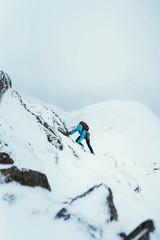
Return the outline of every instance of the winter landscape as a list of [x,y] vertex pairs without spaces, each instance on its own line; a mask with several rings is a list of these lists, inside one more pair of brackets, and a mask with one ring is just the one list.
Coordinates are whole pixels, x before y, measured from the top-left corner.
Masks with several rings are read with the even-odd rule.
[[[115,240],[126,239],[143,240],[147,239],[160,240],[160,190],[159,186],[160,178],[160,120],[152,111],[139,102],[127,101],[108,101],[89,106],[77,111],[67,112],[57,107],[39,101],[23,95],[12,88],[12,83],[8,75],[1,71],[0,76],[0,181],[0,210],[1,240],[8,240],[64,240],[68,239],[77,240]],[[82,147],[75,142],[76,134],[68,137],[62,134],[73,129],[82,119],[90,125],[91,142],[95,155],[91,154],[86,146]],[[131,232],[139,226],[136,232]]]

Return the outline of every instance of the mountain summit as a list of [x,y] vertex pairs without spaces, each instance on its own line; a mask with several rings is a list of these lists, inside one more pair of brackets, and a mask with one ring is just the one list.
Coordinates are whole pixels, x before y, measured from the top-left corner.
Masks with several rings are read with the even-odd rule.
[[[29,97],[25,97],[13,89],[11,81],[8,75],[0,71],[0,94],[1,98],[0,107],[0,185],[1,238],[5,240],[54,240],[63,240],[68,239],[75,240],[118,240],[122,239],[129,240],[160,240],[159,218],[160,214],[160,192],[159,188],[160,176],[160,119],[141,103],[135,102],[110,101],[88,106],[78,111],[66,112],[45,104],[37,104]],[[78,124],[82,119],[89,124],[92,144],[96,155],[91,154],[86,146],[82,147],[74,141],[76,136],[65,137],[62,132],[69,131]]]

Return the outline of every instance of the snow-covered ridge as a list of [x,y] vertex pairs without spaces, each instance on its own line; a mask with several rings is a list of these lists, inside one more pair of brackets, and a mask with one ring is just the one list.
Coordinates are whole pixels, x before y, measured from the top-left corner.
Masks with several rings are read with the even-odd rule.
[[[25,187],[13,182],[1,185],[0,192],[0,205],[1,217],[0,221],[2,228],[1,236],[6,240],[32,240],[36,239],[57,240],[71,239],[82,240],[96,239],[121,240],[120,233],[125,232],[127,235],[142,222],[148,219],[152,219],[155,226],[155,231],[149,235],[151,240],[158,240],[160,236],[159,218],[160,212],[160,192],[159,188],[160,176],[160,154],[159,150],[160,140],[160,120],[150,110],[140,103],[111,101],[89,106],[81,110],[68,113],[64,111],[59,111],[52,106],[34,103],[28,98],[11,89],[11,85],[7,85],[0,103],[0,152],[8,153],[14,161],[14,165],[20,169],[25,168],[37,171],[45,174],[51,187],[50,192],[38,187],[34,188]],[[76,134],[69,138],[63,135],[60,131],[68,131],[81,120],[85,121],[90,125],[91,143],[97,156],[90,154],[87,147],[83,149],[73,141],[77,136]],[[5,224],[5,217],[11,221]],[[8,232],[5,226],[10,229]],[[110,211],[114,209],[114,214]],[[110,198],[111,202],[106,201]],[[5,164],[2,168],[6,168]]]

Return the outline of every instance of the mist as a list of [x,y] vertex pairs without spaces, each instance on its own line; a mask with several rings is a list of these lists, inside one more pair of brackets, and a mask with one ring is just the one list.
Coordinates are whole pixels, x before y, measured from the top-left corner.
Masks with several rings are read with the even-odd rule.
[[160,72],[159,68],[160,60],[160,18],[159,14],[160,10],[160,2],[156,0],[120,0],[98,0],[67,1],[59,0],[48,0],[44,1],[40,0],[30,0],[26,1],[14,0],[0,0],[0,69],[8,73],[12,80],[14,88],[24,93],[67,110],[73,110],[81,108],[87,105],[103,101],[112,100],[131,100],[140,101],[146,105],[154,112],[160,116],[159,96],[160,80]]

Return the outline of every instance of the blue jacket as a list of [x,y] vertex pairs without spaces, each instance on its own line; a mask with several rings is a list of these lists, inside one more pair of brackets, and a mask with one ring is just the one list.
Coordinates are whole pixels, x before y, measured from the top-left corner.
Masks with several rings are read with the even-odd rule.
[[87,132],[84,128],[83,130],[83,126],[80,124],[78,125],[77,126],[77,127],[71,131],[71,135],[75,133],[77,130],[79,132],[81,136],[79,140],[76,142],[79,143],[87,136]]

